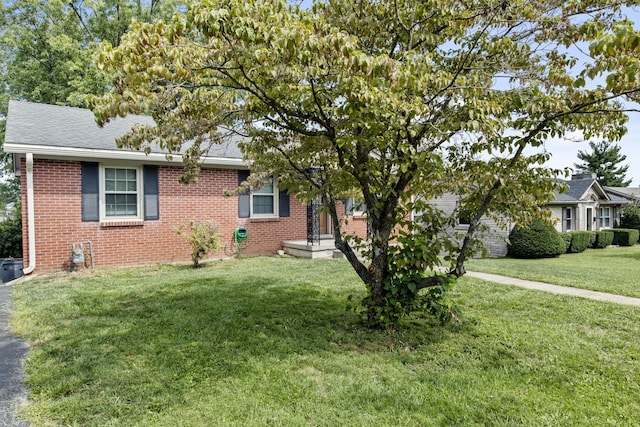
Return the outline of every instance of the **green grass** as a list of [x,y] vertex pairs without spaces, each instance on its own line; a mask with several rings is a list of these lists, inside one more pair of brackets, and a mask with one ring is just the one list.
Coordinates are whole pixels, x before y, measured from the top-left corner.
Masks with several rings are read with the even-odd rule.
[[468,270],[495,274],[567,286],[611,293],[635,297],[640,297],[640,278],[638,272],[638,265],[640,265],[640,244],[630,247],[612,247],[605,249],[588,249],[584,252],[575,254],[565,254],[555,258],[538,259],[534,260],[505,258],[497,259],[476,259],[470,260],[465,264]]
[[130,426],[568,426],[637,425],[640,408],[640,309],[553,295],[469,279],[460,280],[454,291],[467,320],[461,324],[442,327],[420,318],[410,318],[393,335],[364,328],[354,313],[345,311],[347,295],[363,296],[363,287],[345,261],[255,258],[214,263],[198,271],[172,265],[57,276],[25,282],[13,287],[16,303],[13,324],[33,345],[26,365],[31,402],[22,413],[33,425]]

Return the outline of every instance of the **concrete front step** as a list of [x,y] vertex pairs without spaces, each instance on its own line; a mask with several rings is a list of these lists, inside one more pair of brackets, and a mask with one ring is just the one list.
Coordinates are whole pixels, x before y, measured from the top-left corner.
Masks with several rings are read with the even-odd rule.
[[319,244],[310,245],[306,240],[283,241],[282,243],[285,253],[296,257],[316,259],[323,258],[336,258],[336,251],[341,257],[342,253],[336,249],[333,240],[322,239]]

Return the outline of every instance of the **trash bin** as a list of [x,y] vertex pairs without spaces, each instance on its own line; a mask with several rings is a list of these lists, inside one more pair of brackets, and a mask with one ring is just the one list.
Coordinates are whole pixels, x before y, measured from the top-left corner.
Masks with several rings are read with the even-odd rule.
[[5,259],[2,263],[2,283],[6,283],[18,278],[22,276],[23,264],[23,259]]

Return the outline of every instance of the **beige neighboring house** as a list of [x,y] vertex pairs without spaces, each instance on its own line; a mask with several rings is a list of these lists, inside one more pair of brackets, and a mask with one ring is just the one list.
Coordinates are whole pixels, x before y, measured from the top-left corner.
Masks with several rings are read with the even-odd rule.
[[[592,173],[576,173],[568,181],[563,181],[567,186],[566,192],[556,194],[555,200],[551,201],[548,206],[552,213],[552,218],[556,220],[556,228],[559,232],[572,231],[595,231],[619,226],[621,209],[629,204],[640,200],[640,188],[611,188],[600,185]],[[500,229],[494,221],[484,217],[480,222],[489,228],[482,238],[488,257],[504,257],[507,253],[507,242],[509,233],[515,224],[509,223],[506,229]],[[434,199],[432,203],[448,215],[454,214],[458,206],[459,197],[453,194],[448,194]],[[451,232],[466,232],[468,226],[461,220]]]
[[640,187],[604,187],[606,191],[610,194],[616,195],[616,196],[627,199],[633,202],[640,201]]
[[595,231],[619,226],[621,209],[640,198],[633,195],[622,192],[600,185],[592,173],[575,173],[569,181],[564,181],[567,185],[567,191],[556,195],[556,199],[548,204],[553,218],[557,220],[556,229],[561,232],[568,231]]

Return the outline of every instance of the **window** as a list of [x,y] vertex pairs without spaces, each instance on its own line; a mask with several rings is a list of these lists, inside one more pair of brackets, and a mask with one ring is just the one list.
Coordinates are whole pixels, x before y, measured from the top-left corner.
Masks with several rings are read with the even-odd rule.
[[101,210],[101,217],[105,220],[136,219],[141,219],[141,176],[139,168],[105,166],[101,168],[102,175]]
[[599,208],[600,228],[610,228],[611,224],[611,208],[609,207],[601,207]]
[[277,216],[277,202],[278,198],[277,183],[271,177],[260,189],[252,191],[250,196],[251,208],[251,217],[270,217]]
[[466,213],[463,213],[461,212],[458,218],[458,225],[469,225],[471,224],[471,220],[470,216]]
[[355,198],[350,198],[345,200],[345,209],[347,215],[358,216],[363,216],[366,214],[367,208],[365,203]]
[[[290,198],[288,192],[278,190],[277,179],[273,180],[269,179],[264,186],[256,191],[242,193],[238,195],[238,218],[245,218],[254,217],[261,218],[286,217],[290,217]],[[238,186],[242,185],[249,177],[251,171],[245,170],[238,170]]]
[[97,221],[146,220],[158,220],[160,215],[159,206],[159,166],[147,165],[140,167],[124,167],[108,165],[101,165],[96,162],[81,162],[82,211],[82,221],[88,222]]
[[565,211],[565,230],[569,231],[573,229],[572,226],[572,220],[573,220],[572,216],[573,208],[566,208]]

